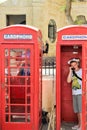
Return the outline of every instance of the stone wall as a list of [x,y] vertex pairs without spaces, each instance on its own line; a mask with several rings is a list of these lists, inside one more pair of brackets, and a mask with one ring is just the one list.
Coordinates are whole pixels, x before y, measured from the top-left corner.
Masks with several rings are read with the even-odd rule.
[[[34,26],[38,28],[42,31],[43,37],[43,41],[44,43],[47,39],[50,45],[48,56],[55,56],[56,44],[56,40],[53,44],[49,41],[48,36],[48,26],[50,19],[54,19],[55,23],[56,21],[57,29],[58,29],[68,25],[64,10],[65,9],[66,1],[67,0],[7,0],[7,1],[1,4],[0,5],[0,28],[2,28],[6,26],[6,15],[20,15],[25,14],[26,16],[26,24],[29,25]],[[71,14],[74,20],[75,20],[76,16],[78,15],[82,15],[82,14],[86,16],[87,19],[87,11],[86,6],[87,8],[87,2],[74,2],[73,1],[72,6]],[[10,24],[14,24],[12,20]]]
[[55,89],[56,91],[55,84],[55,77],[51,76],[43,76],[42,85],[42,109],[45,111],[50,111],[52,108],[56,103],[56,93]]

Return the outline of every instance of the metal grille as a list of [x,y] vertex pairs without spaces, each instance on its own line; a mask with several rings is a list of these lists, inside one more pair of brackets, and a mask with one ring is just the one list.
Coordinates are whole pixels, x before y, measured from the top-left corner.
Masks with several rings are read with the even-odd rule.
[[43,58],[43,62],[42,71],[42,75],[46,76],[44,75],[46,75],[50,76],[55,75],[56,68],[55,70],[56,66],[55,57],[45,57],[47,58]]

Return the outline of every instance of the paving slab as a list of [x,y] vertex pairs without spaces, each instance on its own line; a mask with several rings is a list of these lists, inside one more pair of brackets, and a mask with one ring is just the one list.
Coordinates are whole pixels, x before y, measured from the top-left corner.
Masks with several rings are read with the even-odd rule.
[[[77,124],[70,122],[71,123],[63,122],[61,126],[61,129],[59,130],[72,130],[72,127]],[[43,125],[42,124],[42,129],[40,130],[47,130],[48,126],[47,124]],[[52,130],[51,128],[50,130]],[[76,128],[76,130],[77,130],[77,129]]]

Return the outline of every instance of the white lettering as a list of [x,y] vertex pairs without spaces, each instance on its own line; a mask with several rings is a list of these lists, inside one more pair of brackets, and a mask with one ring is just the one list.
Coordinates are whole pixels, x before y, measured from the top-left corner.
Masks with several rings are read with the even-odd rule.
[[62,40],[87,40],[87,35],[62,35]]
[[30,40],[34,37],[30,34],[4,34],[4,39],[10,39],[21,40],[22,39],[26,40]]

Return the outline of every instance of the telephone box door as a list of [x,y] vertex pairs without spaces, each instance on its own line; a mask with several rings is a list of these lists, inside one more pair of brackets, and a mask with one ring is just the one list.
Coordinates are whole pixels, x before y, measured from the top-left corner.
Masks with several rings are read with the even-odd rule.
[[83,58],[82,56],[83,60],[83,88],[82,101],[82,130],[87,130],[87,44],[84,44],[83,49]]
[[34,51],[32,43],[29,47],[29,45],[12,45],[6,44],[2,45],[2,70],[1,74],[2,76],[1,82],[2,80],[1,86],[2,100],[1,98],[2,106],[2,130],[32,130],[34,126],[33,119],[33,90],[34,84],[33,79],[34,73],[34,65],[33,61],[34,59],[34,55],[33,51]]

